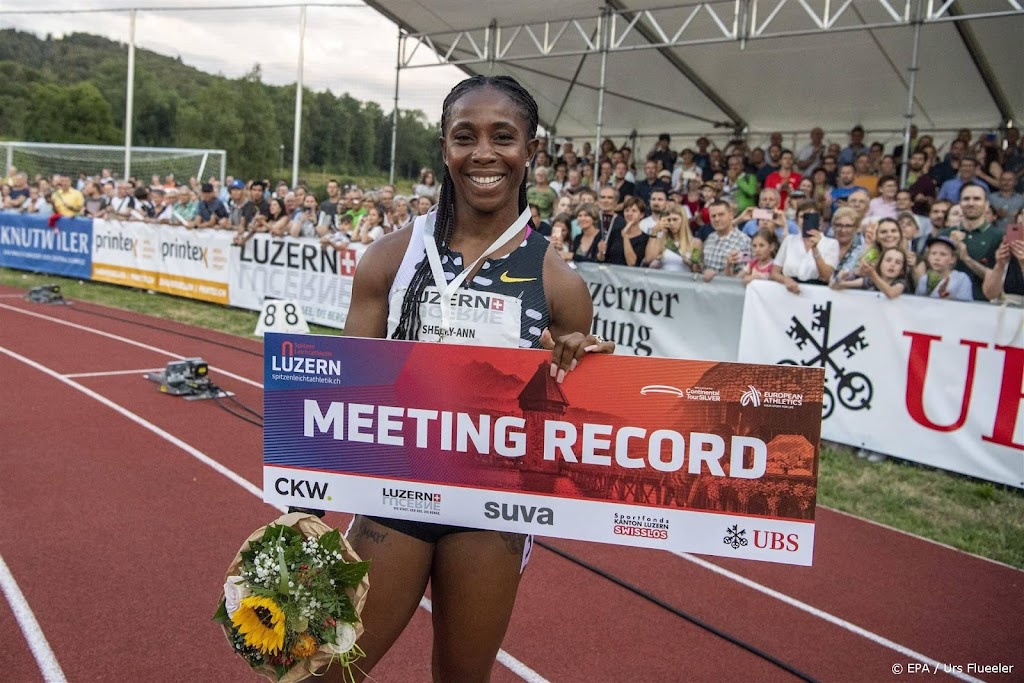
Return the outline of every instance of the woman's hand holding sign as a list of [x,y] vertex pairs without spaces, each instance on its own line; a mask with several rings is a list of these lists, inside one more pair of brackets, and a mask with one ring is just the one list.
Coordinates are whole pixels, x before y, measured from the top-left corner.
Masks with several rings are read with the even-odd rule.
[[562,383],[567,373],[575,369],[579,363],[587,353],[600,353],[613,354],[616,346],[614,342],[605,340],[601,337],[593,334],[587,335],[577,332],[560,336],[556,341],[548,329],[544,329],[540,342],[543,348],[552,351],[551,377],[556,378],[557,383]]

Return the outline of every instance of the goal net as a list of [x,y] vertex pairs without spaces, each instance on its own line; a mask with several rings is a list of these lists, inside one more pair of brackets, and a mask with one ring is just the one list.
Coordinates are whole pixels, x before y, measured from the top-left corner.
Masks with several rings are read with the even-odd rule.
[[[0,159],[5,160],[4,172],[12,166],[27,174],[31,182],[37,175],[49,177],[56,173],[66,174],[75,179],[80,174],[97,177],[105,169],[118,178],[125,177],[125,147],[0,141]],[[220,150],[166,148],[140,148],[132,147],[130,175],[149,185],[152,175],[158,175],[161,181],[172,173],[178,183],[187,183],[191,177],[207,179],[213,175],[223,181],[226,165],[226,151]]]

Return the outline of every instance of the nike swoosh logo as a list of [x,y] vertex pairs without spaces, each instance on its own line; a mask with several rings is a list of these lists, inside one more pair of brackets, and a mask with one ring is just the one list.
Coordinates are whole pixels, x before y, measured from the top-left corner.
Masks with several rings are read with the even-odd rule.
[[507,283],[521,283],[533,281],[537,280],[537,278],[520,278],[510,277],[507,272],[502,273],[500,277],[500,281]]

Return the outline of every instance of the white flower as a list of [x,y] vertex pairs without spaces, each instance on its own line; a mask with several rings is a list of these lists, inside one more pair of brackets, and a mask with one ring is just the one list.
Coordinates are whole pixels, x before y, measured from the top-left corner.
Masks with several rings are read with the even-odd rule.
[[227,577],[224,587],[225,605],[226,611],[230,617],[239,609],[241,601],[251,593],[243,577],[235,575]]
[[326,643],[325,645],[332,654],[343,654],[351,650],[355,644],[357,635],[354,626],[348,623],[339,622],[336,627],[337,644]]

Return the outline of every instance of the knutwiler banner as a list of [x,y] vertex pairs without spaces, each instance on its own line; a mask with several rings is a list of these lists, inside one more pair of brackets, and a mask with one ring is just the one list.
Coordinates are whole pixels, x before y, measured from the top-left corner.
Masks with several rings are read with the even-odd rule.
[[1024,316],[1019,309],[905,296],[892,300],[876,294],[803,286],[797,297],[772,282],[756,282],[747,288],[740,342],[740,358],[743,362],[784,364],[825,368],[823,434],[825,438],[1015,487],[1024,487],[1024,390],[1024,352],[1022,334]]
[[91,273],[91,248],[92,220],[60,218],[52,227],[47,218],[0,212],[0,267],[5,267],[79,278],[89,278]]
[[461,346],[382,340],[271,333],[265,337],[264,499],[273,503],[470,527],[805,565],[812,562],[817,469],[823,377],[821,369],[614,356],[589,357],[559,385],[550,375],[550,352]]
[[617,354],[627,355],[735,361],[737,357],[738,330],[741,322],[744,293],[742,283],[734,278],[718,278],[707,284],[690,273],[662,272],[658,270],[580,263],[577,269],[586,282],[594,305],[593,332],[617,343]]
[[93,224],[92,279],[168,293],[189,298],[224,304],[229,303],[228,283],[229,255],[234,232],[213,230],[191,230],[178,226],[170,226],[131,221],[126,222],[96,219]]
[[265,298],[288,299],[300,304],[306,321],[337,328],[344,328],[351,297],[352,283],[356,265],[366,247],[361,244],[352,244],[346,250],[324,249],[315,239],[272,239],[266,235],[256,235],[243,246],[234,248],[231,253],[230,305],[253,310],[261,310]]

